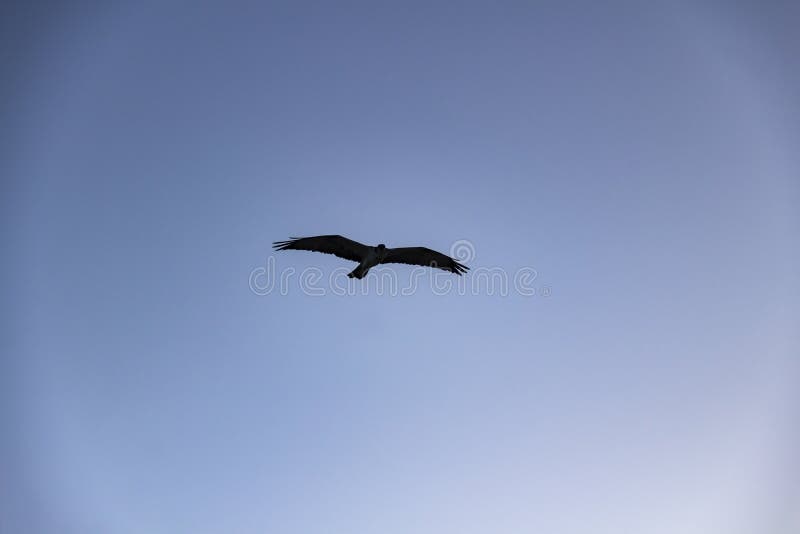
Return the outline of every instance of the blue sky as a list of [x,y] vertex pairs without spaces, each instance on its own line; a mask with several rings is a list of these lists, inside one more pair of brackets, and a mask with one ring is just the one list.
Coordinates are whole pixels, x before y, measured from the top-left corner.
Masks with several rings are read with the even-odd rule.
[[[115,533],[457,533],[484,532],[785,534],[800,527],[799,403],[800,231],[800,77],[796,68],[798,8],[788,3],[755,4],[513,3],[352,4],[143,2],[118,8],[13,6],[4,17],[2,187],[4,278],[1,532]],[[250,273],[273,262],[276,270],[320,268],[322,288],[346,261],[305,252],[272,253],[271,241],[328,232],[387,246],[425,245],[448,253],[456,240],[470,242],[472,269],[536,270],[535,295],[438,292],[423,280],[412,295],[307,295],[294,278],[287,291],[258,295],[249,288]],[[388,271],[407,282],[413,268],[398,265]]]

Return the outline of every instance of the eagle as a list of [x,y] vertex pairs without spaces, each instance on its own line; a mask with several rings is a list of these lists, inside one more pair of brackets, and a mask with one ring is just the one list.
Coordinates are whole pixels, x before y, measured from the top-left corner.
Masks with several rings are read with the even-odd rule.
[[384,244],[369,246],[339,235],[324,235],[311,237],[293,237],[285,241],[274,242],[272,247],[276,250],[301,250],[321,252],[360,263],[355,269],[348,274],[348,278],[362,279],[372,267],[380,264],[399,263],[437,268],[461,275],[470,269],[446,255],[428,248],[420,247],[387,248]]

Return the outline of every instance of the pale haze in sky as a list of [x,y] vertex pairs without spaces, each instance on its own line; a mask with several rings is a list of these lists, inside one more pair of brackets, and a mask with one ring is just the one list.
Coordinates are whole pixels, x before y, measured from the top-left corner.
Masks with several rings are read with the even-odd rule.
[[[790,534],[800,532],[800,81],[797,2],[631,2],[219,3],[142,1],[122,5],[5,3],[2,19],[0,155],[3,284],[0,392],[0,532],[41,534],[318,533]],[[319,234],[341,234],[371,245],[422,246],[465,255],[470,274],[429,279],[405,264],[375,268],[407,292],[345,278],[353,263],[313,252],[272,252],[272,241]],[[479,272],[506,279],[507,289],[474,283]]]

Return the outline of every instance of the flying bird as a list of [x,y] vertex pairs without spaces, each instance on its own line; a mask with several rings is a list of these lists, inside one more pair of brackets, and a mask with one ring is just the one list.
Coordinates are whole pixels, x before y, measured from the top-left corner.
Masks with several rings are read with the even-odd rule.
[[320,236],[299,238],[294,237],[289,240],[274,242],[272,247],[276,250],[305,250],[332,254],[338,257],[360,263],[355,269],[348,274],[348,278],[362,279],[371,268],[379,264],[396,263],[424,266],[442,269],[460,275],[470,269],[446,255],[424,247],[387,248],[383,243],[373,247],[357,242],[339,235]]

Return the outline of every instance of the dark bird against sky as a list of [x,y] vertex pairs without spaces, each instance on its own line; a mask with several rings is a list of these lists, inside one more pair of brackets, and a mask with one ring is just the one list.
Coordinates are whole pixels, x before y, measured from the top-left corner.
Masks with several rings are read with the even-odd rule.
[[359,262],[358,266],[348,274],[349,278],[362,279],[371,268],[378,264],[399,263],[437,268],[452,272],[461,275],[470,268],[446,255],[424,247],[387,248],[383,243],[374,247],[362,244],[339,235],[326,235],[313,237],[295,238],[285,241],[274,242],[272,247],[276,250],[306,250],[331,254],[344,259]]

